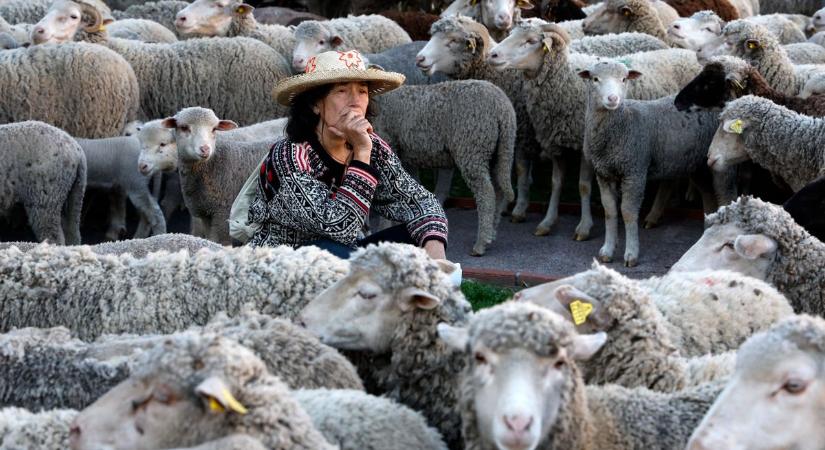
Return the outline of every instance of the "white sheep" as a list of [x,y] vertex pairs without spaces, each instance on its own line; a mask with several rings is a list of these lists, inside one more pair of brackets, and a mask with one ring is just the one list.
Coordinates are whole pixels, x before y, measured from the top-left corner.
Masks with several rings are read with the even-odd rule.
[[[129,254],[137,258],[141,258],[153,253],[161,251],[174,252],[185,250],[191,254],[196,254],[200,249],[221,250],[222,246],[213,242],[186,234],[169,233],[158,235],[143,239],[130,239],[104,243],[88,246],[91,251],[98,254],[109,254],[114,255]],[[40,244],[32,242],[1,242],[0,249],[6,249],[13,246],[24,252],[37,248]]]
[[0,148],[2,152],[0,159],[0,171],[4,174],[0,189],[0,212],[6,213],[16,204],[23,204],[30,225],[37,239],[57,244],[79,244],[81,239],[80,232],[80,221],[83,197],[86,187],[87,171],[86,160],[83,151],[74,139],[62,130],[41,122],[28,121],[0,126]]

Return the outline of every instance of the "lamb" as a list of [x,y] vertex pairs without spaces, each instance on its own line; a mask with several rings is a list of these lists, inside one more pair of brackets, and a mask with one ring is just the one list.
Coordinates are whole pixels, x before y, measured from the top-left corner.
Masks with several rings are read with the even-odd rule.
[[[625,228],[625,265],[629,267],[637,265],[639,256],[638,219],[647,179],[664,180],[687,176],[694,177],[704,168],[705,156],[718,124],[715,113],[709,112],[686,113],[676,110],[673,104],[675,95],[655,100],[626,100],[627,81],[645,76],[643,72],[629,69],[620,62],[601,61],[578,73],[580,77],[590,81],[590,91],[587,106],[584,142],[584,155],[595,169],[605,212],[606,232],[605,242],[599,251],[599,257],[604,262],[611,262],[615,250],[618,228],[617,195],[621,193],[621,213]],[[721,170],[713,181],[717,198],[729,201],[733,198],[733,186],[727,186],[736,176]],[[712,198],[705,200],[706,211],[716,209]],[[645,122],[645,127],[637,126]]]
[[71,410],[56,410],[37,413],[33,413],[21,408],[12,407],[0,409],[0,443],[4,450],[26,450],[33,449],[54,450],[70,448],[69,433],[71,424],[77,415],[77,411]]
[[291,60],[295,42],[292,30],[286,26],[278,25],[266,25],[258,23],[253,14],[254,7],[241,1],[233,0],[229,2],[216,0],[196,0],[177,13],[175,23],[178,32],[183,36],[210,37],[230,37],[243,36],[259,40],[272,47],[287,60]]
[[825,206],[825,175],[805,186],[797,192],[783,204],[783,208],[791,215],[795,222],[801,226],[812,235],[821,241],[825,241],[825,221],[821,212]]
[[182,110],[173,116],[163,120],[162,127],[175,130],[179,174],[184,202],[191,215],[196,219],[192,234],[227,245],[231,244],[228,222],[231,206],[246,179],[263,158],[272,145],[272,140],[267,140],[250,143],[227,140],[218,141],[212,130],[232,130],[238,125],[231,121],[219,119],[212,110],[198,107],[190,107]]
[[[584,83],[577,75],[578,70],[599,60],[594,56],[569,53],[570,41],[565,31],[555,24],[538,25],[524,22],[515,27],[509,37],[492,49],[489,59],[492,66],[500,70],[512,68],[522,71],[527,78],[525,82],[525,93],[531,101],[526,102],[526,108],[543,151],[554,159],[551,201],[546,215],[537,228],[537,234],[547,234],[558,218],[558,201],[564,173],[561,163],[560,155],[563,148],[582,149],[584,133],[585,100]],[[672,49],[640,53],[623,57],[632,67],[648,71],[652,76],[631,83],[629,98],[652,99],[674,93],[690,80],[700,69],[693,52]],[[592,166],[582,157],[579,185],[582,208],[582,217],[576,229],[575,237],[578,241],[588,239],[593,222],[589,207],[591,190]]]
[[[177,0],[159,0],[161,1],[148,2],[131,6],[122,11],[113,11],[113,17],[118,20],[131,19],[144,19],[156,22],[173,31],[176,31],[175,22],[177,13],[189,5],[189,2]],[[42,14],[37,16],[33,21],[37,20],[42,17]]]
[[[58,43],[68,39],[101,43],[114,50],[125,58],[134,69],[140,88],[140,106],[143,117],[166,117],[174,114],[184,106],[199,105],[212,108],[220,115],[230,117],[243,124],[255,123],[285,115],[285,108],[277,105],[266,96],[261,96],[261,92],[267,92],[280,80],[290,74],[288,64],[278,53],[261,42],[247,38],[231,38],[197,39],[165,44],[147,44],[136,41],[108,38],[100,11],[84,1],[58,0],[34,29],[32,38],[36,44],[51,42]],[[83,17],[83,26],[78,22],[67,24],[54,19],[70,10]],[[222,69],[218,71],[206,69],[216,65]]]
[[822,315],[825,311],[825,278],[821,270],[821,261],[825,260],[825,245],[794,222],[792,217],[780,207],[748,196],[742,196],[735,202],[706,217],[704,235],[672,266],[671,271],[687,271],[705,269],[729,269],[769,282],[788,298],[795,312]]
[[[114,207],[128,197],[140,214],[141,222],[135,235],[137,238],[166,233],[166,223],[157,201],[149,191],[149,178],[137,171],[137,166],[141,150],[140,141],[131,137],[114,137],[102,139],[92,140],[77,139],[86,157],[87,167],[87,187],[111,190],[113,209],[121,209]],[[111,240],[117,240],[126,230],[126,210],[123,210],[110,216],[110,225],[105,237]]]
[[4,152],[0,162],[0,172],[5,174],[0,190],[0,213],[8,213],[14,205],[19,203],[23,205],[30,225],[38,241],[47,241],[57,244],[80,244],[80,221],[83,196],[85,191],[87,172],[86,159],[80,146],[64,131],[42,122],[28,121],[0,126],[0,148]]
[[825,322],[819,317],[800,316],[787,319],[772,328],[750,338],[738,352],[736,374],[721,393],[693,434],[687,449],[694,450],[713,448],[741,448],[756,449],[779,448],[813,449],[825,447],[825,436],[820,426],[825,408],[817,386],[823,381],[821,368],[825,353]]
[[[203,325],[220,310],[232,316],[236,315],[244,302],[252,302],[260,313],[292,319],[310,299],[345,274],[348,263],[314,247],[307,247],[296,250],[288,248],[202,250],[192,256],[186,252],[152,254],[139,259],[129,255],[100,255],[85,247],[64,247],[45,245],[24,253],[14,247],[0,251],[0,268],[4,281],[0,290],[0,333],[16,327],[43,327],[66,326],[80,339],[89,341],[103,334],[136,333],[170,333],[194,325]],[[37,278],[29,276],[37,266]]]
[[720,124],[707,153],[709,166],[716,171],[725,171],[730,166],[749,159],[782,178],[795,192],[825,173],[825,119],[811,117],[796,113],[765,98],[748,95],[728,103],[720,116]]
[[749,94],[766,98],[779,105],[801,114],[818,117],[825,116],[825,95],[813,95],[805,99],[781,93],[770,86],[758,70],[740,58],[729,56],[720,56],[712,58],[699,75],[681,90],[674,101],[676,108],[682,111],[692,108],[702,108],[721,111],[727,102]]
[[[0,379],[6,380],[0,390],[0,404],[19,406],[32,410],[59,408],[82,409],[130,375],[130,366],[143,351],[176,335],[104,335],[94,342],[86,343],[72,338],[65,327],[45,329],[27,328],[0,335]],[[292,389],[347,389],[364,390],[363,385],[352,364],[335,350],[322,344],[311,334],[285,320],[268,317],[246,308],[237,318],[229,318],[220,313],[204,327],[192,327],[181,333],[197,334],[212,333],[233,339],[250,349],[265,362],[269,371],[278,377]]]
[[422,413],[440,431],[451,449],[461,448],[460,419],[455,407],[459,392],[453,380],[463,367],[463,360],[437,340],[436,325],[439,321],[462,326],[471,313],[471,307],[450,277],[457,268],[449,262],[431,260],[423,250],[409,245],[384,243],[356,251],[350,259],[350,273],[308,304],[297,319],[324,343],[331,346],[384,357],[387,363],[369,365],[365,373],[359,372],[364,380],[374,379],[378,389],[389,397]]
[[605,333],[579,335],[567,321],[550,311],[534,305],[508,302],[476,313],[465,328],[439,324],[439,334],[450,348],[460,353],[465,367],[459,378],[461,396],[459,402],[462,418],[462,430],[468,450],[484,450],[507,447],[553,449],[683,449],[691,433],[722,388],[717,382],[669,394],[653,392],[641,388],[629,389],[617,386],[585,386],[576,361],[585,361],[600,350],[606,339]]
[[303,71],[309,58],[326,51],[356,49],[363,53],[377,53],[404,44],[412,42],[409,36],[395,21],[379,15],[366,15],[334,19],[327,21],[308,20],[300,23],[294,30],[295,44],[292,56],[292,66],[294,70],[299,72]]
[[[372,122],[376,132],[389,143],[406,167],[425,168],[457,168],[472,192],[477,204],[479,222],[476,240],[470,254],[481,257],[494,239],[502,213],[514,196],[511,184],[511,179],[517,123],[515,113],[505,93],[490,82],[476,80],[446,81],[435,85],[403,86],[374,100],[381,112]],[[431,105],[442,105],[434,109]],[[423,135],[420,130],[428,130]]]
[[[136,258],[143,258],[150,254],[161,251],[174,252],[185,250],[191,254],[197,253],[200,249],[221,250],[223,247],[217,243],[185,234],[170,233],[158,235],[143,239],[133,239],[110,242],[89,246],[92,252],[103,255],[114,255],[129,254]],[[38,248],[39,243],[27,242],[1,242],[0,249],[6,249],[13,246],[24,252]]]

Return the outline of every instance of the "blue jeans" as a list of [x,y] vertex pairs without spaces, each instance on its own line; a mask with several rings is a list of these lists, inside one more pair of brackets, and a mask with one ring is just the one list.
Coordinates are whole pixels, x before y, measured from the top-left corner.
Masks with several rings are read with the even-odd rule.
[[[372,234],[360,240],[355,243],[356,248],[366,247],[367,245],[382,242],[404,243],[412,245],[416,245],[409,234],[406,225],[402,224]],[[308,242],[302,246],[312,245],[328,251],[333,254],[343,259],[348,259],[355,249],[336,241],[326,238]]]

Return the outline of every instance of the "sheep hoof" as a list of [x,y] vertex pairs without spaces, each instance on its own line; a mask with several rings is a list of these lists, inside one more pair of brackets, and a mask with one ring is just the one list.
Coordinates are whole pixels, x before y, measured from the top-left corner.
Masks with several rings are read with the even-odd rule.
[[629,268],[632,267],[634,267],[638,265],[638,261],[636,258],[626,259],[624,265]]
[[599,257],[599,261],[603,263],[608,263],[612,262],[612,257],[607,255],[600,255]]
[[526,216],[522,215],[514,215],[516,214],[512,215],[510,220],[512,224],[513,223],[521,223],[525,221],[526,220]]
[[120,240],[121,236],[125,234],[127,229],[123,228],[113,228],[115,229],[110,229],[106,232],[105,237],[106,240],[112,241],[116,241]]
[[538,227],[537,227],[534,233],[535,236],[545,236],[550,234],[550,228],[547,228],[540,226]]
[[575,232],[573,239],[576,241],[585,241],[590,237],[586,234],[577,232],[576,234]]
[[479,249],[473,248],[471,252],[470,253],[471,256],[479,257],[484,255],[485,253],[485,249]]
[[645,221],[644,226],[645,229],[650,229],[655,228],[658,224],[657,222],[651,221]]

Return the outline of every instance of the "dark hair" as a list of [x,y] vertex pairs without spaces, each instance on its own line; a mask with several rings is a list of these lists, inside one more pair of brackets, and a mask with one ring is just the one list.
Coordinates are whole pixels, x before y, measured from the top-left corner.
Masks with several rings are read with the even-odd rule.
[[[286,128],[286,133],[290,140],[294,142],[305,142],[317,138],[315,130],[321,117],[313,111],[313,106],[320,100],[327,96],[336,84],[332,83],[319,86],[308,90],[296,96],[290,108],[288,120]],[[366,119],[371,121],[377,112],[371,95],[366,114]]]

